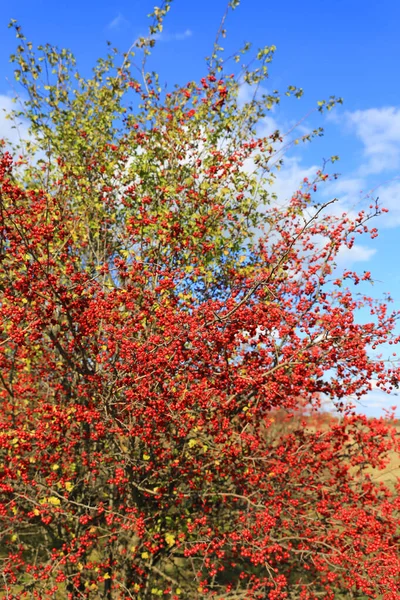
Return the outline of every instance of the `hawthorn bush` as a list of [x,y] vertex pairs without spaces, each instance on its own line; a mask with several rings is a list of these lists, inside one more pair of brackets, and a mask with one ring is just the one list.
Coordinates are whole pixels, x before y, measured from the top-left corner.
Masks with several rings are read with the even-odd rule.
[[[371,476],[371,467],[382,470],[400,442],[388,420],[356,416],[351,403],[367,394],[375,379],[389,393],[399,376],[395,367],[371,356],[371,349],[397,341],[393,334],[396,317],[383,303],[351,293],[345,284],[370,279],[349,270],[334,273],[336,255],[360,233],[377,236],[368,219],[384,210],[374,202],[370,211],[338,216],[329,209],[332,203],[318,204],[315,191],[329,176],[324,169],[302,185],[283,206],[277,202],[270,186],[287,140],[279,131],[258,138],[257,127],[280,98],[279,92],[257,96],[243,105],[238,103],[239,84],[257,87],[267,78],[274,47],[261,48],[251,66],[228,72],[217,41],[202,79],[163,93],[156,73],[147,72],[147,57],[170,4],[154,10],[149,35],[120,59],[116,50],[98,62],[90,79],[79,76],[72,53],[46,45],[34,51],[17,25],[16,77],[23,87],[21,116],[29,123],[29,136],[16,148],[2,147],[0,167],[0,354],[1,380],[0,564],[4,598],[103,599],[198,598],[238,599],[397,598],[400,580],[399,535],[399,484],[389,487]],[[341,419],[321,419],[308,428],[298,409],[319,412],[321,399],[329,397],[336,404]],[[370,320],[361,324],[358,309],[370,310]],[[337,100],[331,98],[318,109],[331,108]],[[301,90],[290,86],[288,95],[301,96]],[[301,139],[321,134],[319,128]]]

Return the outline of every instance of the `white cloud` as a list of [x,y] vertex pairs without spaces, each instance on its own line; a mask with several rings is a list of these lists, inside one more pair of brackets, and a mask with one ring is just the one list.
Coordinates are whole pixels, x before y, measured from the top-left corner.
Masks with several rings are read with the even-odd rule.
[[372,390],[358,402],[356,402],[356,408],[359,413],[369,416],[375,416],[379,417],[384,415],[384,410],[391,410],[392,406],[397,406],[395,413],[398,419],[400,416],[399,407],[400,401],[396,393],[388,394],[378,389],[372,380]]
[[318,170],[318,167],[314,165],[307,167],[301,164],[301,162],[299,158],[295,156],[291,157],[285,156],[283,166],[280,171],[275,171],[276,178],[271,187],[271,192],[276,194],[278,198],[278,205],[284,205],[292,198],[293,194],[298,190],[305,178],[312,180]]
[[332,182],[330,185],[326,187],[326,191],[329,195],[340,196],[340,198],[354,205],[355,200],[360,197],[360,195],[364,193],[363,191],[363,187],[365,184],[365,180],[360,177],[347,177],[343,178],[339,177],[336,181]]
[[[251,85],[245,82],[239,84],[237,101],[239,108],[243,108],[244,105],[250,102],[255,98],[260,99],[262,95],[268,95],[269,93],[268,89],[263,86],[259,85]],[[274,112],[276,106],[272,106],[270,110],[272,112]]]
[[[321,202],[331,199],[338,198],[337,202],[330,205],[326,212],[339,218],[345,213],[352,219],[356,218],[359,211],[367,208],[370,203],[367,196],[369,187],[365,176],[357,174],[335,180],[320,186],[314,200],[321,198]],[[283,144],[275,143],[274,147],[277,153],[277,158],[283,158],[283,164],[280,170],[272,169],[275,176],[269,188],[270,194],[275,194],[277,199],[271,201],[271,206],[276,206],[279,210],[286,206],[292,197],[302,186],[305,178],[313,182],[321,166],[314,164],[309,165],[303,164],[299,155],[289,155],[281,152],[282,148],[290,142],[290,138],[285,140]],[[341,249],[335,260],[338,267],[349,266],[355,263],[368,262],[376,253],[376,249],[363,244],[355,244],[351,249],[345,247]],[[400,201],[397,209],[397,200],[400,195],[400,181],[382,191],[382,197],[385,196],[383,204],[391,210],[391,215],[396,217],[392,224],[400,224]],[[275,116],[269,115],[259,124],[257,135],[264,138],[277,130],[282,132],[293,129],[290,125],[279,120]],[[243,103],[249,100],[251,91],[250,87],[243,86],[239,98]],[[253,172],[257,169],[253,159],[249,157],[242,167],[249,172]],[[386,226],[381,219],[377,225]],[[325,244],[326,240],[321,238],[320,243]],[[318,244],[317,236],[313,241]],[[371,193],[372,197],[376,197],[376,193]],[[273,158],[271,164],[275,162]]]
[[359,244],[354,244],[351,249],[345,246],[341,247],[335,260],[338,266],[344,266],[348,267],[348,265],[357,262],[364,262],[370,260],[370,258],[376,254],[376,249],[367,247],[367,246]]
[[[328,117],[331,121],[344,124],[362,144],[365,161],[353,174],[339,180],[330,188],[341,200],[340,204],[348,210],[353,208],[359,210],[358,205],[365,209],[371,203],[368,199],[375,200],[378,196],[381,205],[389,209],[389,214],[381,215],[377,223],[378,228],[391,228],[400,226],[400,179],[398,175],[400,168],[400,107],[391,107],[373,108],[351,112],[345,112],[341,117],[336,114]],[[379,181],[379,177],[385,172],[395,176],[385,181]]]
[[[257,133],[259,137],[266,137],[274,133],[278,130],[282,132],[283,131],[282,126],[273,116],[267,115],[261,121]],[[277,143],[276,147],[278,150],[281,146],[281,143]]]
[[107,29],[118,30],[128,27],[131,23],[121,14],[123,13],[118,13],[118,15],[112,20],[108,23],[107,28]]
[[186,39],[191,37],[193,34],[192,29],[191,31],[188,27],[187,29],[181,32],[173,33],[162,32],[162,33],[155,36],[160,42],[182,41]]
[[379,197],[383,207],[387,208],[390,212],[385,215],[382,215],[379,220],[378,225],[379,226],[390,228],[400,226],[400,180],[393,180],[387,184],[383,184],[375,191],[375,195]]
[[349,128],[353,131],[364,146],[363,150],[366,162],[360,169],[360,174],[365,176],[394,170],[400,168],[400,108],[394,107],[385,107],[381,108],[374,108],[345,113],[345,122]]
[[330,205],[330,212],[338,217],[345,212],[349,218],[353,219],[357,218],[358,211],[365,210],[368,205],[366,198],[367,192],[363,189],[366,185],[366,180],[357,176],[352,177],[351,176],[343,178],[340,177],[336,180],[330,182],[319,190],[324,200],[336,198],[337,200],[334,204]]
[[[284,157],[284,164],[281,170],[276,173],[277,177],[271,187],[271,191],[276,193],[278,198],[277,205],[281,206],[285,205],[299,188],[305,178],[313,180],[319,168],[315,165],[309,166],[304,166],[298,157]],[[345,212],[352,218],[356,217],[356,212],[353,208],[356,203],[355,200],[360,193],[360,185],[363,180],[350,178],[342,181],[333,182],[326,185],[326,192],[331,199],[339,195],[339,201],[329,206],[329,214],[340,216]],[[342,247],[335,260],[338,267],[348,266],[356,263],[369,261],[376,254],[376,249],[360,244],[354,244],[352,248]],[[399,204],[398,217],[400,223],[400,206]],[[340,196],[341,191],[344,196],[342,199]],[[316,237],[313,242],[318,242]],[[321,239],[321,244],[326,242]],[[400,192],[400,181],[399,184],[399,194]]]
[[152,39],[162,43],[165,43],[177,41],[183,41],[191,37],[194,33],[188,28],[181,32],[172,33],[162,32],[151,36],[141,35],[136,38],[133,45],[136,45],[144,40],[148,40]]
[[26,123],[19,120],[7,119],[6,117],[11,111],[16,109],[17,105],[13,102],[11,97],[0,94],[0,139],[4,139],[13,145],[19,143],[23,140],[28,139],[28,129]]
[[240,85],[239,84],[237,101],[239,108],[243,108],[244,105],[248,103],[253,99],[254,95],[254,88],[248,84],[244,83],[245,84]]
[[355,176],[337,180],[326,187],[322,192],[324,197],[339,197],[339,202],[331,208],[337,214],[344,211],[353,219],[357,212],[362,209],[367,209],[372,202],[379,198],[379,204],[389,210],[389,213],[380,215],[377,224],[377,228],[392,228],[400,225],[400,177],[391,179],[372,189],[368,189],[367,178],[362,178],[357,175]]
[[[277,196],[277,204],[283,206],[289,201],[299,188],[305,178],[314,179],[317,171],[321,168],[315,165],[305,166],[301,163],[301,158],[295,155],[291,156],[285,154],[285,150],[290,142],[289,138],[282,143],[278,141],[271,144],[274,150],[269,165],[274,176],[269,191]],[[257,136],[260,138],[265,138],[279,130],[283,135],[286,131],[290,131],[293,127],[290,123],[279,120],[270,114],[262,119],[257,128]],[[250,86],[245,84],[239,87],[238,104],[240,106],[252,100],[254,93],[254,89]],[[252,156],[244,161],[243,169],[248,172],[255,172],[257,168]],[[282,167],[278,170],[275,165],[282,159],[283,163]],[[267,91],[263,89],[259,93],[264,93]]]

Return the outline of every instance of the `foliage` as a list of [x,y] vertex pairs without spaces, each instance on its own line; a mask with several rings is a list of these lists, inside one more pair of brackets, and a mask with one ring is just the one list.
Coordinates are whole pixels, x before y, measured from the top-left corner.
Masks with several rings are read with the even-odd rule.
[[[400,442],[388,420],[356,416],[349,401],[362,398],[376,381],[389,392],[399,377],[395,367],[371,356],[370,350],[394,341],[395,318],[384,304],[351,293],[345,283],[370,279],[347,270],[341,277],[333,273],[335,257],[342,248],[351,247],[357,234],[370,232],[368,220],[383,210],[375,202],[369,211],[339,216],[314,200],[317,187],[329,177],[324,169],[302,184],[285,206],[277,204],[270,185],[287,139],[278,131],[258,138],[257,125],[280,100],[279,92],[257,95],[243,106],[238,103],[239,84],[245,81],[256,90],[266,78],[275,47],[260,49],[252,66],[228,74],[218,37],[204,78],[164,94],[155,73],[148,73],[146,60],[169,7],[169,2],[154,11],[150,33],[119,61],[116,50],[98,62],[90,79],[79,76],[72,53],[46,45],[35,52],[17,24],[16,76],[24,91],[21,115],[30,123],[30,137],[11,153],[3,146],[0,173],[0,338],[1,396],[0,471],[1,568],[6,598],[126,599],[131,598],[270,598],[396,598],[400,578],[398,485],[392,489],[372,477],[370,468],[382,469]],[[304,406],[317,412],[322,398],[330,397],[342,418],[309,426],[297,413]],[[370,310],[370,322],[359,323],[358,309]],[[300,96],[302,91],[290,86],[288,95]],[[316,110],[335,105],[333,97]],[[319,128],[299,140],[322,134]]]

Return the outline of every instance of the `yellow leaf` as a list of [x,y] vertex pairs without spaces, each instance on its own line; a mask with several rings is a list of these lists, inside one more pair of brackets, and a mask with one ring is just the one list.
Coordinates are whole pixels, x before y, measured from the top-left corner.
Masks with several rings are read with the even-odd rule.
[[150,455],[146,454],[143,454],[143,460],[144,460],[146,461],[150,459]]
[[33,511],[33,512],[35,516],[39,516],[40,514],[40,512],[36,507]]
[[70,492],[74,489],[74,485],[69,481],[68,480],[65,484],[65,487],[68,492]]
[[165,536],[165,540],[168,545],[168,546],[172,547],[175,543],[175,538],[173,534],[167,533]]
[[197,441],[193,438],[189,440],[188,444],[189,448],[190,448],[194,447],[197,443]]
[[143,552],[141,555],[142,559],[148,559],[149,557],[149,556],[148,552]]
[[110,579],[111,577],[109,573],[105,573],[103,577],[104,580]]
[[52,496],[47,499],[47,502],[52,505],[57,506],[61,504],[60,499],[56,497]]
[[58,470],[60,467],[58,464],[53,464],[52,469],[54,471]]

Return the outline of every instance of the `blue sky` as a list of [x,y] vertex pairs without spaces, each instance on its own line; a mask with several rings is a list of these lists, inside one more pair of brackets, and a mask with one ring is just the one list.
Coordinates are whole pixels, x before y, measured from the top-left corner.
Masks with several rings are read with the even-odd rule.
[[[304,88],[305,94],[300,101],[289,99],[271,115],[270,126],[277,125],[284,129],[303,117],[320,100],[332,94],[344,97],[344,105],[328,118],[317,115],[305,122],[305,126],[324,126],[326,135],[311,145],[287,156],[286,166],[277,185],[277,191],[284,196],[294,190],[304,176],[312,174],[321,164],[323,158],[338,154],[341,158],[336,170],[342,174],[340,180],[326,189],[327,195],[341,197],[341,207],[349,209],[371,188],[389,210],[389,215],[375,222],[381,233],[376,240],[361,239],[352,252],[343,257],[345,264],[361,270],[370,270],[377,281],[372,292],[380,297],[390,291],[394,299],[393,309],[400,310],[400,82],[398,75],[400,58],[400,38],[398,31],[400,4],[397,0],[337,0],[330,2],[319,0],[242,0],[240,7],[231,15],[227,23],[226,49],[236,50],[246,41],[252,41],[255,48],[268,44],[277,46],[276,57],[271,67],[268,88],[284,90],[290,83]],[[12,17],[20,22],[27,38],[38,44],[47,42],[70,48],[76,55],[81,73],[88,73],[97,58],[105,53],[107,40],[124,52],[137,37],[146,33],[147,16],[156,0],[121,0],[111,3],[100,0],[70,0],[66,2],[19,0],[17,4],[0,3],[0,107],[9,108],[12,91],[12,68],[7,57],[15,50],[16,40],[7,25]],[[210,53],[218,25],[226,5],[226,0],[174,0],[161,37],[150,62],[161,75],[161,81],[172,85],[204,76],[204,56]],[[396,404],[396,397],[387,399],[375,391],[362,409],[369,414],[379,414],[381,407]],[[10,133],[0,113],[0,136]]]

